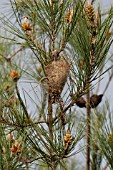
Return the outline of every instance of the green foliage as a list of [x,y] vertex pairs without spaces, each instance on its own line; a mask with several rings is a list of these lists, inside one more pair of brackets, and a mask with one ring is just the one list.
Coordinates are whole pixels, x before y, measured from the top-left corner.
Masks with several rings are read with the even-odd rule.
[[[74,169],[66,162],[71,162],[71,157],[74,156],[85,149],[86,145],[90,147],[90,158],[92,170],[97,169],[101,169],[101,163],[105,157],[110,167],[113,168],[112,161],[113,154],[112,152],[113,148],[112,143],[109,139],[109,135],[113,132],[111,112],[104,108],[103,115],[99,115],[96,108],[91,108],[90,93],[93,93],[93,88],[97,85],[94,85],[96,79],[99,87],[100,84],[100,77],[111,69],[113,65],[105,65],[108,61],[112,60],[112,56],[108,56],[113,40],[112,33],[113,13],[112,8],[106,17],[102,18],[100,7],[96,12],[90,3],[89,7],[86,1],[65,0],[41,0],[43,1],[35,0],[10,0],[14,20],[5,15],[0,18],[2,23],[1,28],[9,33],[5,35],[0,35],[2,39],[0,43],[0,93],[0,143],[4,145],[0,145],[0,168],[10,170],[35,168],[36,169]],[[60,77],[59,68],[58,73],[53,75],[55,64],[52,71],[51,67],[47,75],[47,69],[53,63],[60,61],[60,58],[64,60],[69,68],[69,73],[62,69],[61,78],[64,76],[65,81],[61,82]],[[84,99],[86,111],[91,117],[85,116],[75,105],[80,97],[89,94],[89,98]],[[63,90],[57,88],[57,92],[52,91],[50,81],[57,86],[61,83]],[[86,139],[87,136],[90,141],[90,145],[86,142],[84,146],[81,146],[81,140]],[[85,132],[85,128],[90,126],[91,134]],[[77,162],[72,161],[72,165],[77,166]],[[11,137],[12,131],[14,136]],[[54,83],[57,77],[56,84]],[[10,136],[9,140],[7,136]],[[17,150],[14,150],[15,146]],[[59,67],[64,67],[60,65]]]
[[99,140],[99,145],[102,152],[103,152],[106,159],[108,163],[108,165],[110,165],[111,170],[113,167],[113,161],[112,163],[113,155],[113,140],[112,142],[113,136],[112,137],[113,133],[113,127],[112,120],[113,122],[112,110],[109,105],[107,101],[104,108],[103,107],[102,116],[102,121],[100,121],[100,124],[99,122],[101,128],[100,128],[98,132]]

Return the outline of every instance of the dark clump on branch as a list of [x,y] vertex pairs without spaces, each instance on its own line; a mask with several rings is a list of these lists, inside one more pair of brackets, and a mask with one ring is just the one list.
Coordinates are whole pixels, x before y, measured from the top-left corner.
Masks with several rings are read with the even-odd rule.
[[[95,94],[91,96],[90,99],[90,106],[91,108],[95,108],[99,105],[102,100],[103,94],[97,95]],[[82,108],[86,107],[86,102],[84,98],[82,97],[81,97],[77,99],[76,104],[78,107]]]
[[84,98],[82,97],[81,97],[77,99],[76,104],[77,106],[81,108],[86,107],[86,102]]
[[103,94],[97,95],[95,94],[91,96],[90,99],[90,104],[91,108],[95,108],[99,105],[102,100]]
[[55,99],[54,102],[56,102],[59,98],[65,84],[66,83],[70,68],[70,66],[68,62],[62,57],[59,58],[59,59],[52,61],[46,66],[45,71],[46,76],[48,80],[48,84],[47,88],[46,88],[49,93],[51,97]]

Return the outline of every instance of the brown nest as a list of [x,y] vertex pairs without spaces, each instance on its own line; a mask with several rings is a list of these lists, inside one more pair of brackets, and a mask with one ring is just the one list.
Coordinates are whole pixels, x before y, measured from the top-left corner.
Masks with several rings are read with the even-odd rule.
[[68,62],[62,57],[57,60],[55,60],[51,62],[47,65],[45,69],[45,73],[47,78],[48,83],[46,84],[48,84],[48,88],[47,89],[51,97],[56,98],[58,99],[62,91],[67,80],[68,74],[69,74],[70,66]]

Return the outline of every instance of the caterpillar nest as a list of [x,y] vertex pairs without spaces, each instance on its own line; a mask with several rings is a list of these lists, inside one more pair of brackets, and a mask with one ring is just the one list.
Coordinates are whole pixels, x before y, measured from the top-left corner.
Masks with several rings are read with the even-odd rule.
[[59,59],[52,61],[47,65],[45,69],[45,73],[47,78],[47,84],[46,89],[51,97],[54,99],[54,102],[58,101],[59,98],[62,91],[67,80],[68,74],[69,74],[70,66],[68,62],[67,62],[65,58],[61,57]]

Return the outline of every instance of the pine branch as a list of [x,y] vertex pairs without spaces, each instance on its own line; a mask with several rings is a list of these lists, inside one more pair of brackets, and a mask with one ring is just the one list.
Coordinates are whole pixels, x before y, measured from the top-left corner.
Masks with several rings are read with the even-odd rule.
[[39,158],[35,158],[31,160],[22,159],[21,161],[28,163],[34,163],[32,162],[36,161],[40,159],[41,160],[45,157],[37,157]]
[[63,131],[65,129],[65,125],[66,123],[65,118],[65,114],[63,112],[63,101],[59,101],[59,104],[61,112],[59,113],[61,113],[60,117],[61,119]]
[[52,111],[52,100],[50,94],[48,97],[48,116],[47,120],[48,124],[49,132],[50,139],[53,140],[53,132],[52,128],[53,124]]
[[91,129],[90,131],[91,126],[91,122],[90,118],[91,120],[90,111],[90,90],[89,87],[86,95],[86,107],[87,119],[86,128],[87,126],[86,133],[86,170],[90,170],[90,137]]
[[[47,117],[49,131],[50,140],[53,141],[53,130],[52,127],[53,129],[53,124],[52,111],[52,99],[49,93],[48,98],[48,119]],[[51,150],[50,153],[51,162],[50,163],[51,170],[55,170],[55,163],[53,159],[54,155],[55,156],[52,150],[50,149]]]
[[[52,11],[53,13],[51,17],[51,26],[50,30],[51,28],[50,42],[50,47],[51,55],[53,53],[55,46],[56,30],[55,31],[56,26],[55,17],[56,17],[55,12],[53,5],[50,7],[52,7]],[[53,57],[53,56],[52,55],[52,57]]]

